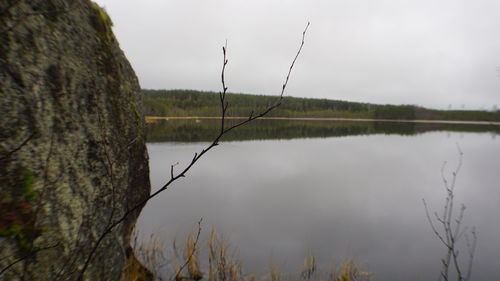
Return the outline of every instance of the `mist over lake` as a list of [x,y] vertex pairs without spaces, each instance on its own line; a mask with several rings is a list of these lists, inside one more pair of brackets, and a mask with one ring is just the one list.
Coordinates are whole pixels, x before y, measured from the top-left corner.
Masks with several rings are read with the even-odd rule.
[[[441,259],[446,250],[432,231],[426,217],[422,199],[426,200],[431,211],[441,212],[446,195],[441,176],[442,165],[446,160],[445,175],[450,178],[459,160],[458,146],[464,152],[463,165],[458,174],[455,190],[455,200],[457,207],[462,203],[467,205],[463,225],[477,228],[478,241],[471,280],[498,280],[500,273],[498,263],[500,228],[498,217],[500,210],[499,197],[500,139],[496,125],[452,125],[357,122],[346,123],[336,122],[311,123],[294,121],[280,123],[264,120],[249,131],[237,132],[208,154],[181,180],[173,185],[170,190],[149,202],[141,214],[138,224],[139,231],[145,237],[153,233],[170,243],[175,237],[181,240],[196,227],[198,220],[203,217],[202,240],[207,238],[213,226],[237,247],[245,271],[264,275],[272,264],[278,266],[285,272],[298,278],[303,261],[309,250],[317,257],[319,268],[327,270],[330,265],[352,258],[374,276],[372,280],[434,280],[438,277]],[[180,163],[174,168],[180,170],[188,164],[195,153],[206,147],[209,138],[204,138],[202,127],[207,127],[206,134],[213,132],[215,123],[204,120],[181,122],[172,120],[151,125],[148,146],[153,188],[158,188],[170,178],[170,165]],[[168,127],[163,132],[177,132],[177,136],[161,134],[163,125]]]

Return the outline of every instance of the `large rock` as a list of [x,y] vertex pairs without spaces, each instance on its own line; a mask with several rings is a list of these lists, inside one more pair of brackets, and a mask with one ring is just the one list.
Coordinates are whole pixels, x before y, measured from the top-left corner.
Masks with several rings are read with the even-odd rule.
[[[118,218],[148,195],[150,190],[148,162],[144,138],[144,126],[139,84],[134,72],[118,45],[111,29],[111,21],[105,12],[94,3],[86,0],[1,0],[0,5],[0,272],[0,280],[76,280],[96,240],[111,222]],[[83,280],[118,280],[130,252],[130,235],[140,208],[103,239],[84,276]]]

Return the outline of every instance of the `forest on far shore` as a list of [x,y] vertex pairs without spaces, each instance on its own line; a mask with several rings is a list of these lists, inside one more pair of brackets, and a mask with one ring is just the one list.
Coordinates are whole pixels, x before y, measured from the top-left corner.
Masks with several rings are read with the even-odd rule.
[[[438,120],[471,121],[483,121],[500,122],[500,110],[493,111],[473,110],[443,110],[429,109],[412,105],[383,105],[335,100],[306,98],[284,97],[281,106],[270,112],[267,117],[307,117],[340,118],[381,119],[404,120]],[[142,90],[144,97],[144,111],[146,116],[220,116],[220,106],[219,93],[190,90],[147,90]],[[241,117],[248,116],[253,112],[258,112],[276,101],[276,96],[271,96],[228,93],[226,98],[229,103],[228,115]]]

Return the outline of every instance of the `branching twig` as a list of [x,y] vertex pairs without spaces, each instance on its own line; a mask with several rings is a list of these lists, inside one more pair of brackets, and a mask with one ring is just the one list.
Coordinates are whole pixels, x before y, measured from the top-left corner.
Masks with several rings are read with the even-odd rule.
[[[462,167],[463,161],[463,153],[457,144],[459,155],[459,160],[456,168],[452,173],[451,183],[447,178],[444,171],[447,162],[442,165],[441,174],[442,180],[447,194],[443,208],[442,216],[439,216],[437,212],[434,213],[436,222],[430,217],[428,205],[424,199],[423,202],[428,222],[433,232],[447,249],[445,256],[441,259],[442,267],[440,274],[439,280],[449,281],[450,275],[450,266],[453,266],[454,271],[458,281],[469,281],[470,279],[472,266],[477,239],[476,233],[474,227],[472,230],[473,239],[472,244],[469,240],[467,233],[468,228],[462,226],[466,206],[462,204],[457,217],[454,214],[454,190],[458,173]],[[463,272],[459,259],[458,242],[463,235],[466,239],[466,244],[469,256],[469,262],[465,272]],[[440,231],[437,226],[442,228]]]
[[287,86],[291,72],[302,50],[305,40],[305,36],[310,24],[308,21],[307,25],[302,34],[302,38],[300,46],[288,70],[285,81],[282,86],[280,94],[276,102],[265,109],[256,115],[252,112],[248,118],[227,128],[226,129],[224,123],[227,110],[229,104],[226,100],[226,93],[228,88],[225,83],[225,71],[228,61],[226,57],[227,50],[226,45],[223,48],[223,65],[221,73],[222,91],[219,96],[221,104],[221,128],[219,133],[209,145],[198,153],[195,154],[191,161],[181,172],[176,175],[173,172],[173,167],[171,167],[171,178],[158,190],[126,211],[123,215],[107,227],[99,237],[92,247],[80,272],[78,279],[79,281],[83,280],[83,276],[100,244],[103,240],[114,228],[122,223],[129,215],[143,206],[150,200],[169,188],[172,183],[181,178],[186,176],[186,174],[199,159],[214,147],[218,145],[220,140],[225,134],[234,129],[266,115],[281,104],[285,90]]

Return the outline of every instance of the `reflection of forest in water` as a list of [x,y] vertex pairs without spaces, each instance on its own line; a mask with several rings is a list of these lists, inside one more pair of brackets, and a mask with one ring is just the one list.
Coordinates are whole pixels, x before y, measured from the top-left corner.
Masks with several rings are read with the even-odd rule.
[[[381,134],[414,135],[434,131],[489,133],[494,137],[500,133],[500,126],[492,124],[459,124],[437,123],[388,122],[374,121],[311,121],[289,120],[255,120],[255,121],[230,132],[224,136],[222,140],[229,141],[258,140],[273,139],[317,138],[359,135]],[[148,124],[148,142],[200,142],[211,141],[217,135],[221,121],[201,119],[202,120],[161,120]],[[229,126],[239,120],[227,120],[225,125]]]

